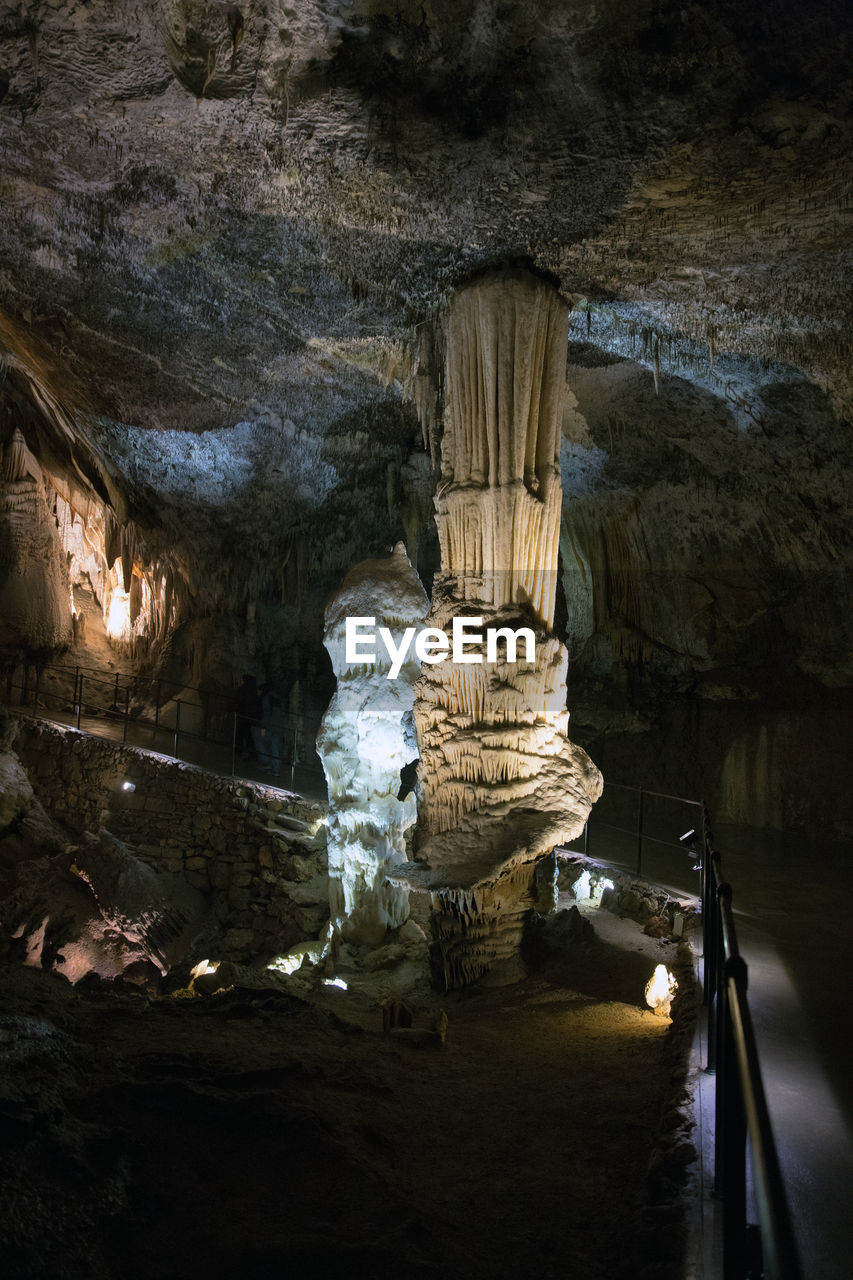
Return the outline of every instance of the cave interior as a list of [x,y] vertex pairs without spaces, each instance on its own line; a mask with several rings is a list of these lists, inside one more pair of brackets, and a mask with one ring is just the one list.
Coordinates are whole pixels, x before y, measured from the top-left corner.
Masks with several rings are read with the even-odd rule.
[[[0,7],[0,844],[0,1171],[8,1186],[0,1226],[14,1277],[384,1275],[515,1277],[535,1265],[543,1275],[680,1277],[691,1248],[689,1054],[697,1007],[688,952],[690,894],[588,880],[562,851],[594,827],[602,782],[703,801],[724,855],[727,832],[760,917],[802,917],[802,862],[825,911],[846,909],[852,827],[851,749],[850,15],[837,2],[416,0],[11,0]],[[540,660],[509,671],[509,654],[477,671],[401,658],[397,679],[344,657],[344,617],[368,612],[390,630],[446,625],[459,610],[535,634]],[[853,1010],[844,976],[834,1006],[821,994],[809,1006],[826,1071],[840,1088]],[[645,1005],[642,988],[661,956],[679,976],[671,1022]],[[825,1276],[843,1276],[840,1247],[801,1231],[800,1245]],[[849,974],[845,931],[816,925],[826,963]],[[654,833],[678,840],[680,813],[661,807]]]

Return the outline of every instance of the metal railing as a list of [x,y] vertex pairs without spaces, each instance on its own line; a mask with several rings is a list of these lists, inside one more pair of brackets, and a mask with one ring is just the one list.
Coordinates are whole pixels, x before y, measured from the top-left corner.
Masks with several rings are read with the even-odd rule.
[[[617,867],[695,897],[700,897],[700,884],[685,874],[685,856],[690,857],[692,871],[699,871],[699,850],[704,847],[707,828],[707,816],[704,802],[630,785],[606,782],[602,797],[595,805],[584,827],[583,835],[569,847],[575,849],[582,839],[584,855],[592,856],[593,845],[598,848],[598,833],[607,832],[606,851],[600,859]],[[676,839],[671,834],[676,824],[694,826]]]
[[[90,666],[53,664],[36,668],[34,675],[21,665],[7,669],[0,687],[4,690],[6,704],[37,715],[41,713],[94,734],[115,739],[120,732],[121,741],[236,776],[241,746],[247,747],[242,771],[275,773],[284,764],[289,770],[292,789],[298,767],[301,776],[308,775],[313,791],[325,791],[325,775],[313,749],[316,730],[304,716],[282,711],[278,732],[264,720],[240,714],[233,706],[235,694],[217,690],[204,690],[162,678],[146,681],[132,674],[109,672]],[[108,724],[113,732],[103,732]],[[273,780],[268,785],[281,785]]]
[[[705,1070],[715,1075],[714,1196],[721,1204],[723,1280],[802,1280],[798,1256],[760,1069],[759,1056],[747,997],[748,969],[739,949],[732,910],[732,887],[723,878],[720,854],[713,849],[709,814],[705,802],[615,783],[606,783],[605,792],[636,795],[633,825],[606,821],[593,812],[583,831],[584,854],[590,856],[592,826],[627,838],[619,852],[626,854],[624,861],[596,854],[597,860],[617,867],[627,865],[627,851],[633,852],[632,868],[638,876],[647,871],[647,843],[690,854],[700,875],[703,936],[703,999],[708,1011],[708,1055]],[[677,841],[649,833],[649,800],[685,806],[696,813],[697,829],[685,832]],[[748,1167],[759,1222],[756,1226],[747,1222]]]
[[[732,909],[732,887],[723,877],[720,855],[712,848],[708,827],[702,858],[703,874],[704,995],[708,1010],[708,1070],[715,1073],[715,1112],[714,1193],[723,1208],[723,1278],[731,1280],[765,1276],[768,1280],[801,1280],[801,1270],[762,1079],[757,1045],[747,996],[748,968],[739,948]],[[747,1151],[759,1221],[757,1228],[747,1223]]]

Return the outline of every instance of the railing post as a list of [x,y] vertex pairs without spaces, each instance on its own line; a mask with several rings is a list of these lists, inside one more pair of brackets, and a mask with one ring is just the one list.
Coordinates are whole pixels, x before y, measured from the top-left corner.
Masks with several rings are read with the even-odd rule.
[[83,691],[84,677],[81,671],[79,679],[78,692],[76,723],[76,727],[79,731],[81,722],[81,712],[83,697]]
[[234,777],[236,770],[236,754],[237,732],[237,714],[235,710],[232,719],[232,733],[231,756],[231,776]]
[[584,825],[584,855],[588,857],[589,853],[590,840],[589,837],[589,821],[587,820]]
[[715,1197],[722,1199],[724,1192],[724,1158],[725,1138],[723,1129],[725,1100],[724,1086],[727,1031],[729,1039],[731,1032],[731,1021],[725,1016],[728,1012],[724,984],[718,971],[713,1004],[713,1016],[715,1024],[713,1068],[716,1077],[715,1084],[715,1096],[714,1169],[713,1192]]
[[709,851],[707,875],[708,881],[703,911],[707,916],[707,943],[703,960],[705,1000],[708,1008],[708,1041],[706,1070],[716,1072],[718,1064],[717,1059],[719,1034],[721,957],[723,952],[722,925],[719,902],[716,891],[716,867],[719,861],[718,854]]
[[181,700],[179,698],[176,702],[175,719],[173,747],[173,754],[175,758],[179,758],[178,745],[180,726]]
[[642,855],[643,833],[644,803],[644,792],[642,786],[639,790],[638,801],[638,819],[637,842],[637,863],[636,872],[638,876],[642,873]]
[[702,868],[701,879],[701,900],[703,943],[703,1003],[707,1005],[709,1001],[709,975],[708,971],[710,947],[710,909],[711,860],[710,837],[707,807],[703,799],[702,803],[701,836],[701,864]]
[[118,710],[119,688],[120,675],[117,671],[115,674],[115,683],[113,704],[116,710]]
[[36,715],[38,708],[38,701],[40,685],[41,670],[38,666],[36,669],[36,675],[33,702],[33,711]]
[[746,1118],[742,1086],[739,1073],[731,1010],[731,986],[742,993],[746,985],[746,965],[740,957],[733,957],[726,961],[721,986],[721,1002],[723,1010],[717,1079],[715,1189],[723,1204],[723,1280],[743,1280],[747,1273],[746,1167]]
[[157,688],[155,710],[155,729],[159,728],[159,720],[161,696],[161,687],[162,681],[158,679],[157,684]]
[[293,742],[291,768],[291,789],[295,791],[295,772],[296,764],[297,744],[298,730],[295,726],[293,736]]
[[122,740],[125,745],[127,741],[128,726],[129,708],[129,684],[125,691],[124,723],[123,726],[123,736]]

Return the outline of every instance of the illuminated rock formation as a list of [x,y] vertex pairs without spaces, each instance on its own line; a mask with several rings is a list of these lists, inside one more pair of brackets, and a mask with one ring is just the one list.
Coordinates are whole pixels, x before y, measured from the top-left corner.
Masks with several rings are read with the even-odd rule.
[[387,678],[391,663],[382,644],[377,644],[375,664],[347,662],[345,628],[347,617],[374,617],[376,627],[387,627],[397,642],[406,628],[424,622],[429,603],[402,545],[398,542],[390,558],[365,560],[353,568],[326,609],[325,642],[339,685],[322,722],[317,742],[329,788],[328,854],[332,926],[338,935],[349,943],[378,946],[388,929],[403,925],[409,914],[407,891],[388,882],[386,870],[405,860],[404,836],[417,817],[414,794],[398,799],[402,768],[417,756],[412,724],[413,686],[421,667],[411,648],[396,680]]
[[39,464],[25,443],[19,431],[15,430],[5,447],[0,449],[0,619],[0,644],[37,650],[54,649],[71,639],[71,615],[67,574],[56,522],[48,500]]
[[460,291],[452,305],[447,329],[446,406],[441,478],[435,507],[443,564],[435,586],[429,623],[448,630],[453,615],[482,618],[482,627],[530,628],[535,636],[535,660],[498,649],[498,660],[461,665],[449,659],[425,668],[416,688],[415,717],[421,751],[418,856],[431,870],[425,881],[433,893],[433,966],[440,985],[454,986],[487,973],[514,977],[523,918],[533,904],[547,905],[547,887],[537,892],[534,879],[536,861],[556,844],[576,837],[601,789],[601,776],[584,752],[568,741],[566,699],[567,650],[553,633],[561,499],[559,452],[567,325],[566,308],[552,288],[528,274],[493,275]]

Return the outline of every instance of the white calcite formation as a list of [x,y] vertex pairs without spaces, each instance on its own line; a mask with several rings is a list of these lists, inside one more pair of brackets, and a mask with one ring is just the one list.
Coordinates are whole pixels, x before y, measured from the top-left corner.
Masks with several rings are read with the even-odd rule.
[[534,661],[499,650],[499,661],[460,665],[449,660],[425,668],[416,687],[415,717],[421,754],[417,855],[430,870],[424,881],[433,892],[433,968],[441,986],[454,986],[487,973],[515,976],[523,919],[533,906],[545,907],[548,894],[536,885],[535,863],[556,845],[577,837],[602,786],[601,775],[584,752],[569,741],[566,702],[567,649],[553,633],[561,500],[560,445],[567,334],[567,309],[553,288],[529,274],[492,275],[462,290],[452,303],[447,328],[446,411],[436,515],[442,558],[428,621],[448,630],[452,616],[477,616],[486,627],[532,628],[537,639]]
[[351,944],[378,946],[387,932],[405,923],[409,913],[407,890],[391,884],[386,876],[390,868],[406,860],[405,832],[416,820],[415,794],[399,799],[402,768],[417,757],[412,721],[413,686],[421,667],[411,647],[396,679],[389,679],[390,659],[383,644],[375,645],[375,664],[346,662],[346,617],[373,617],[376,627],[388,627],[398,645],[406,628],[423,625],[429,602],[401,542],[389,558],[365,560],[352,569],[326,609],[324,639],[338,683],[316,741],[329,786],[328,855],[332,931]]

